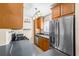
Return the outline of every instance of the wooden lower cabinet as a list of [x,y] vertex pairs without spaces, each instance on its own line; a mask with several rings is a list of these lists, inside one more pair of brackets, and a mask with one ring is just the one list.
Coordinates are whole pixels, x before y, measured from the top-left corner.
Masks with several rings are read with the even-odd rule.
[[49,43],[48,39],[43,39],[44,43],[42,44],[44,45],[43,50],[45,51],[49,49]]
[[38,46],[44,51],[48,50],[49,48],[49,42],[47,38],[40,37],[38,41]]
[[41,48],[42,48],[43,42],[42,38],[39,38],[38,42],[38,46]]

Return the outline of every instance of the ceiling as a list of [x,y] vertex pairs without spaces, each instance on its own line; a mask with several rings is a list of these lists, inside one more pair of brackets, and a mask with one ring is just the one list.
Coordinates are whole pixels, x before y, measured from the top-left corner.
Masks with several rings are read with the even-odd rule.
[[41,16],[44,16],[50,13],[51,13],[50,6],[51,5],[53,4],[51,3],[25,3],[24,6],[24,16],[27,17],[33,17],[36,12],[39,11],[40,11]]

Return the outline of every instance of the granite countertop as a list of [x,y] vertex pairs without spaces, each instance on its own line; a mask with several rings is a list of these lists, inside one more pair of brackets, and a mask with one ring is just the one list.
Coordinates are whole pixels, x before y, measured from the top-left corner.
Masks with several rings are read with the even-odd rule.
[[38,36],[43,37],[49,39],[51,37],[48,35],[43,35],[45,34],[41,35],[43,34],[37,34],[34,36]]

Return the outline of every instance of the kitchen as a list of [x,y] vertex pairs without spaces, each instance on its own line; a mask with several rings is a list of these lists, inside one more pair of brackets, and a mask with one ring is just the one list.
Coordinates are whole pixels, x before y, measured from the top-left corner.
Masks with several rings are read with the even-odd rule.
[[5,4],[0,4],[1,8],[0,6],[0,19],[3,19],[1,20],[0,21],[0,38],[1,36],[0,41],[0,56],[74,56],[76,55],[75,40],[75,3],[26,3],[22,4],[24,3],[16,4],[18,3],[14,4],[8,3],[7,4],[3,3]]

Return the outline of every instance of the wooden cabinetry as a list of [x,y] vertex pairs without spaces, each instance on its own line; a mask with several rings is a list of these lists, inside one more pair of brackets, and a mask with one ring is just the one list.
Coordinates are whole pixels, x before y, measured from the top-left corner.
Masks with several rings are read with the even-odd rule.
[[42,44],[44,45],[43,50],[45,51],[49,49],[49,42],[47,38],[43,38],[44,43]]
[[0,3],[0,28],[4,28],[8,29],[6,28],[13,29],[21,29],[23,25],[23,4],[21,3]]
[[61,5],[59,4],[55,6],[56,7],[51,8],[52,12],[52,18],[57,18],[61,16],[61,7],[60,9]]
[[61,14],[62,16],[68,14],[75,12],[75,4],[73,3],[65,3],[61,4]]
[[75,3],[59,3],[57,4],[56,4],[51,8],[52,12],[52,19],[54,20],[58,20],[58,18],[63,16],[75,13]]
[[43,48],[43,39],[40,37],[39,36],[38,45],[40,48]]
[[35,34],[38,33],[40,33],[43,28],[43,25],[44,21],[43,17],[39,17],[35,19],[34,24],[34,30]]
[[40,37],[38,41],[38,46],[44,51],[45,51],[49,49],[49,42],[47,38],[41,37]]
[[41,27],[40,27],[42,31],[44,24],[44,17],[41,17]]
[[38,20],[36,18],[34,21],[34,30],[35,34],[34,35],[37,33],[39,33],[41,31],[38,27]]
[[37,28],[39,28],[40,30],[41,26],[41,19],[40,16],[37,20]]
[[43,24],[43,17],[38,17],[36,20],[35,18],[36,22],[36,28],[41,29],[41,27]]

